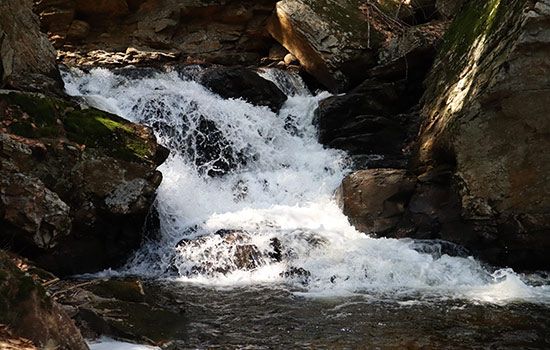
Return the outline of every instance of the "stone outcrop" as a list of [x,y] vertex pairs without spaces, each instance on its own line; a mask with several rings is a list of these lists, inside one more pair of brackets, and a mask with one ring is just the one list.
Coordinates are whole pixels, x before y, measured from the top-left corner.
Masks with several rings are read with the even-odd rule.
[[57,68],[56,53],[45,35],[40,32],[38,18],[32,13],[32,0],[3,0],[0,4],[0,88],[12,88],[33,91],[50,92],[61,95],[63,84]]
[[[0,324],[8,324],[12,331],[0,330],[0,348],[5,349],[32,349],[36,347],[42,349],[77,350],[87,350],[88,346],[73,322],[58,304],[48,297],[43,287],[28,274],[20,270],[3,251],[0,251]],[[26,341],[19,340],[18,346],[10,347],[13,342],[8,339],[4,341],[5,334],[12,337],[22,337],[33,343],[31,345]]]
[[548,76],[550,72],[549,56],[550,18],[550,1],[503,0],[499,1],[467,1],[446,35],[445,42],[427,80],[427,90],[424,96],[423,123],[417,146],[415,159],[419,173],[434,166],[446,166],[453,170],[452,185],[459,197],[461,220],[471,227],[461,235],[452,237],[455,242],[462,243],[490,262],[520,268],[550,268],[550,189],[549,185],[550,161],[547,150],[550,146],[548,137],[550,108]]
[[[60,55],[66,63],[78,65],[98,65],[155,64],[166,60],[201,61],[230,65],[239,64],[258,64],[261,58],[267,54],[273,42],[265,28],[267,20],[275,5],[276,0],[247,1],[201,0],[119,0],[113,1],[93,0],[35,0],[35,11],[40,17],[43,30],[49,34],[51,40],[60,51]],[[145,53],[137,63],[131,53],[136,51]],[[118,59],[106,61],[102,56],[102,51]]]
[[128,254],[139,246],[142,237],[142,226],[162,177],[156,168],[168,156],[168,151],[157,144],[151,129],[127,121],[114,115],[66,101],[37,94],[4,91],[0,91],[0,212],[1,240],[22,254],[33,259],[43,267],[60,274],[71,274],[114,266],[124,261]]

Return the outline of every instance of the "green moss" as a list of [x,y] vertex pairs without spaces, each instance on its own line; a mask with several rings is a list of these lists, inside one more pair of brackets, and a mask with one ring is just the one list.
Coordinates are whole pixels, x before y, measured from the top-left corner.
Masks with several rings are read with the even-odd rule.
[[[358,37],[366,37],[368,29],[366,19],[359,8],[362,2],[355,0],[342,0],[338,1],[328,0],[306,0],[305,3],[319,15],[329,22],[339,27],[342,31],[353,33],[361,33]],[[373,36],[373,41],[376,34],[374,31],[370,34]]]
[[14,115],[16,120],[10,125],[10,131],[18,135],[29,138],[35,138],[48,137],[48,138],[61,136],[63,133],[62,127],[56,123],[61,113],[66,107],[66,103],[58,99],[47,97],[41,97],[31,94],[15,93],[13,92],[5,96],[6,103],[11,107],[16,109]]
[[34,122],[39,122],[40,124],[49,125],[54,124],[57,118],[58,114],[59,105],[56,105],[54,99],[45,97],[43,98],[28,94],[16,93],[10,93],[7,97],[8,104],[17,105],[32,118]]
[[109,298],[113,298],[125,301],[136,302],[143,302],[145,299],[140,281],[138,280],[109,280],[107,281],[102,281],[96,285],[94,285],[89,288],[93,293],[102,297]]
[[[498,28],[502,27],[504,20],[511,14],[515,14],[520,15],[522,9],[526,2],[523,0],[470,0],[464,6],[444,36],[444,42],[440,49],[440,60],[446,62],[447,82],[452,82],[456,80],[459,74],[465,67],[465,65],[470,63],[467,57],[476,40],[484,36],[488,37],[494,35]],[[483,48],[486,52],[489,47]]]
[[82,109],[76,104],[55,98],[22,93],[12,93],[0,95],[0,101],[5,101],[10,110],[10,115],[4,116],[12,118],[8,128],[9,132],[28,138],[52,138],[65,137],[71,141],[86,146],[86,149],[96,149],[100,152],[113,157],[128,161],[147,161],[153,154],[153,150],[145,139],[141,137],[132,123],[115,115],[92,108]]
[[67,137],[71,140],[92,148],[98,148],[109,155],[115,157],[125,160],[132,161],[146,160],[151,154],[151,148],[147,145],[146,140],[140,137],[134,129],[130,127],[128,122],[123,119],[111,114],[94,109],[87,109],[80,111],[72,111],[67,113],[63,120],[67,133]]

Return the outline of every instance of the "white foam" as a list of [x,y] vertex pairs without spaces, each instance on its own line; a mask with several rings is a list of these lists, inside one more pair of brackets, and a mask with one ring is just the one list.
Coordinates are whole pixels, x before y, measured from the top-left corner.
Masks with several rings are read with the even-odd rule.
[[156,350],[161,348],[154,346],[149,346],[145,345],[135,344],[124,342],[116,341],[109,338],[103,337],[93,341],[87,342],[91,350]]
[[[303,296],[326,297],[357,295],[382,295],[396,298],[413,297],[465,298],[483,302],[506,302],[520,300],[546,302],[550,300],[548,286],[534,287],[526,285],[520,276],[509,270],[488,271],[472,258],[421,253],[414,249],[419,245],[411,240],[373,239],[355,230],[334,202],[332,193],[349,171],[347,157],[343,152],[324,148],[318,141],[313,112],[319,100],[328,97],[327,92],[312,96],[299,86],[292,91],[291,96],[277,115],[265,107],[255,107],[241,100],[224,100],[193,81],[182,79],[177,72],[166,72],[139,79],[131,79],[103,69],[96,69],[87,74],[76,72],[64,75],[68,94],[92,96],[87,99],[97,107],[119,112],[124,117],[136,122],[164,124],[164,131],[159,136],[160,141],[172,149],[172,154],[160,168],[165,177],[158,191],[157,208],[160,214],[162,241],[149,243],[128,265],[128,272],[154,276],[168,276],[177,270],[179,280],[218,286],[244,285],[257,283],[284,285]],[[230,140],[232,152],[246,156],[247,161],[222,177],[209,177],[198,169],[188,151],[191,133],[201,115],[215,123],[226,139]],[[235,261],[235,248],[242,244],[254,245],[260,253],[256,268],[240,269]],[[221,236],[212,233],[222,229],[247,231],[243,242],[229,242]],[[279,262],[268,258],[275,237],[286,254]],[[191,239],[202,237],[199,245],[175,245],[182,238]],[[268,71],[262,75],[282,84]],[[285,85],[297,77],[284,80]]]

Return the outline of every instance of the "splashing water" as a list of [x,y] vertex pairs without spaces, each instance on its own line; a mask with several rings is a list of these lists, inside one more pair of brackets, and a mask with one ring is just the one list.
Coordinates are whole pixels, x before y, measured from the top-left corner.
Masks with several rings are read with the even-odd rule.
[[323,148],[317,141],[317,131],[313,123],[314,111],[320,99],[328,97],[328,93],[310,94],[299,77],[274,70],[262,71],[260,75],[276,84],[290,97],[277,115],[266,107],[257,107],[239,99],[222,99],[193,80],[201,68],[189,67],[179,71],[158,72],[129,69],[112,72],[104,69],[94,69],[89,73],[73,70],[64,73],[67,92],[98,108],[118,114],[134,122],[149,124],[154,128],[160,142],[171,149],[171,157],[159,168],[165,177],[158,191],[156,206],[160,219],[160,238],[144,245],[122,272],[156,277],[161,276],[210,285],[239,286],[257,283],[284,286],[300,296],[332,296],[363,295],[376,298],[463,298],[485,302],[502,303],[518,300],[546,303],[550,301],[550,288],[546,282],[532,287],[511,270],[490,271],[471,257],[453,257],[433,249],[433,243],[419,243],[412,240],[374,239],[355,230],[334,202],[333,193],[349,170],[345,152]]

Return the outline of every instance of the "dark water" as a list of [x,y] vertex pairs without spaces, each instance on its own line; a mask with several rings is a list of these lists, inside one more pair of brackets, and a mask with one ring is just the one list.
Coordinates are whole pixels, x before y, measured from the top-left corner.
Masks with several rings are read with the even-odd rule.
[[389,349],[550,349],[550,308],[543,305],[521,303],[504,305],[484,304],[458,300],[392,300],[389,295],[384,298],[368,296],[360,296],[340,298],[314,298],[298,296],[282,289],[259,287],[251,287],[226,289],[199,286],[176,282],[148,285],[147,289],[155,289],[158,294],[156,302],[159,306],[168,304],[183,310],[186,337],[170,343],[167,349]]

